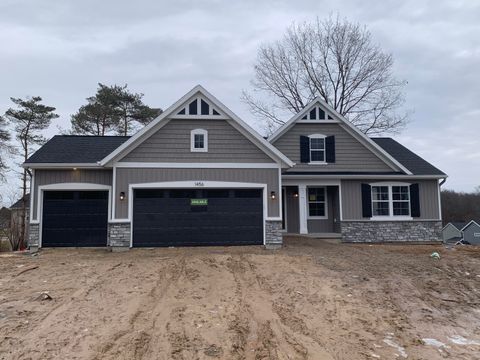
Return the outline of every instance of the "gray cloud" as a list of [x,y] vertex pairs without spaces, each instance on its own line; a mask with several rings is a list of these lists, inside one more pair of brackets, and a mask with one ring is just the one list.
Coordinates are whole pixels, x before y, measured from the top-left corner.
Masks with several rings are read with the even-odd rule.
[[[480,54],[480,3],[472,1],[381,1],[360,2],[355,0],[333,1],[304,0],[294,1],[177,1],[173,2],[147,1],[124,2],[112,1],[32,1],[4,0],[0,6],[0,43],[2,47],[0,61],[0,113],[10,107],[9,96],[42,95],[46,103],[56,106],[61,117],[55,124],[67,129],[70,115],[95,91],[97,82],[127,84],[134,90],[145,93],[145,101],[153,106],[166,107],[196,84],[201,83],[247,121],[259,128],[240,99],[241,90],[248,87],[258,46],[263,42],[273,41],[281,37],[286,27],[293,22],[308,21],[335,13],[367,25],[378,44],[395,56],[396,77],[408,80],[406,108],[414,110],[409,126],[398,138],[451,176],[445,186],[467,191],[480,184],[480,142],[477,135],[480,131],[479,72]],[[57,130],[54,125],[47,135],[52,135]]]

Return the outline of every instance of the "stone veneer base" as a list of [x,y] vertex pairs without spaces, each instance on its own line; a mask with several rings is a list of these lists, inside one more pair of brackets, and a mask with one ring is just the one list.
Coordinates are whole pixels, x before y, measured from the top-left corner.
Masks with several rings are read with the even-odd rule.
[[265,247],[268,249],[276,249],[281,247],[283,243],[282,221],[267,220],[265,223]]
[[440,241],[442,225],[441,221],[420,221],[341,221],[342,240],[346,242],[371,243],[390,242],[425,242]]
[[131,227],[129,222],[123,223],[108,223],[108,246],[115,248],[130,248],[130,241],[131,237],[130,232]]

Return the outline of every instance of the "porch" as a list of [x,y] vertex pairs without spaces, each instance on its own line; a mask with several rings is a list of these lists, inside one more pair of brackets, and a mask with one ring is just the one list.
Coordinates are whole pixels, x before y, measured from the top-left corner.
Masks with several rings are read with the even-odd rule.
[[312,237],[319,238],[337,238],[341,237],[340,215],[341,211],[340,207],[340,184],[334,184],[327,182],[320,182],[316,181],[296,183],[287,183],[283,185],[282,190],[282,212],[283,218],[282,227],[285,233],[290,234],[307,234]]

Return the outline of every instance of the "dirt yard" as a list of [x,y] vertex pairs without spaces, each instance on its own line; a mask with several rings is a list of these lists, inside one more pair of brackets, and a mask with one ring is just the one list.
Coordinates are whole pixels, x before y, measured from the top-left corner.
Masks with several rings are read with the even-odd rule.
[[[0,359],[343,359],[480,359],[480,249],[466,248],[447,249],[441,246],[359,245],[336,244],[323,241],[290,238],[282,250],[270,252],[259,247],[148,249],[114,253],[101,249],[55,249],[42,251],[38,256],[0,254]],[[441,254],[440,261],[429,257],[434,250]]]

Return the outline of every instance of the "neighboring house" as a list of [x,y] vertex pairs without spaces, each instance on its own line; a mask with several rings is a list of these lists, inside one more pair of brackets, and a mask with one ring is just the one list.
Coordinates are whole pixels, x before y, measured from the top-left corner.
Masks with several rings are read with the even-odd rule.
[[472,220],[463,227],[461,231],[462,231],[463,235],[463,241],[472,245],[480,245],[480,221],[476,221]]
[[0,208],[0,242],[8,242],[9,238],[10,231],[11,217],[11,210],[5,207]]
[[[22,198],[20,198],[10,207],[11,215],[11,228],[12,236],[17,239],[20,237],[21,231],[21,223],[22,219],[23,205]],[[25,196],[26,210],[25,236],[25,240],[28,241],[29,228],[30,208],[30,194],[27,193]]]
[[30,246],[103,246],[148,247],[157,246],[265,244],[268,248],[281,246],[283,233],[340,235],[344,241],[438,241],[441,233],[440,182],[447,177],[444,173],[390,138],[369,138],[323,101],[317,98],[266,140],[202,87],[196,86],[133,137],[55,136],[27,160],[24,165],[33,171],[31,206]]
[[462,239],[463,238],[462,229],[467,223],[465,222],[450,222],[444,226],[442,230],[442,237],[443,241],[448,242],[456,242]]

